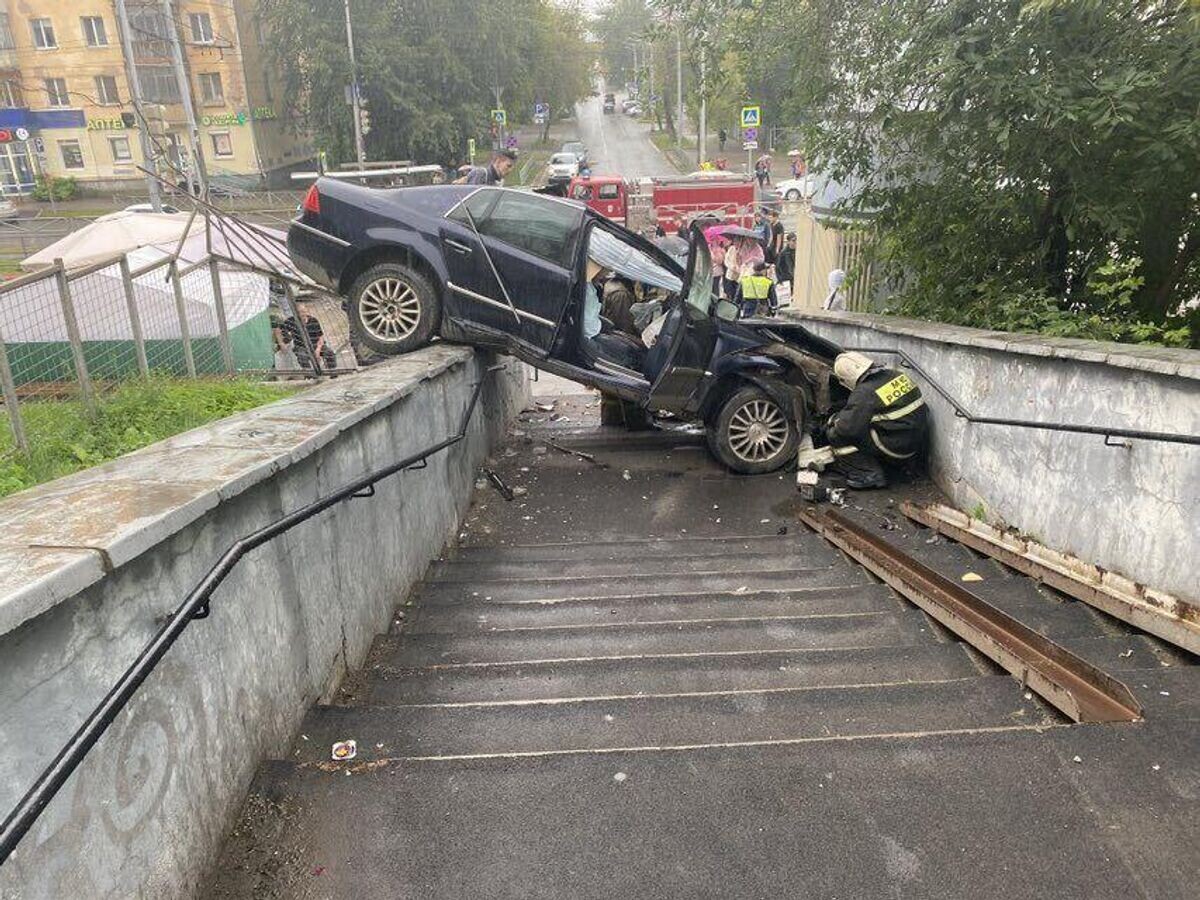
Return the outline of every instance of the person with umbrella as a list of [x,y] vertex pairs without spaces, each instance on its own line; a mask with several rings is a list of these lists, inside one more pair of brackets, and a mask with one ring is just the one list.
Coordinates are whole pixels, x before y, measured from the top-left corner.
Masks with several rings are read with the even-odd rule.
[[744,274],[752,274],[754,265],[765,261],[762,246],[758,239],[758,235],[753,230],[737,226],[725,229],[723,236],[732,241],[725,255],[724,291],[726,299],[735,302],[739,302],[739,281]]

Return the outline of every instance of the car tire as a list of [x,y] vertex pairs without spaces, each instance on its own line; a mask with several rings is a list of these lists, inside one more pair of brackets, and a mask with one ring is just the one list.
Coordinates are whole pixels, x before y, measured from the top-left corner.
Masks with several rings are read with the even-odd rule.
[[800,199],[801,195],[799,190],[795,189],[789,189],[785,195],[785,199],[791,201],[795,201]]
[[747,385],[732,393],[723,403],[715,416],[706,426],[706,438],[711,452],[716,459],[732,471],[743,474],[760,474],[774,471],[796,457],[799,443],[799,426],[775,399],[756,386]]
[[351,332],[361,344],[376,353],[391,356],[411,352],[428,344],[437,333],[441,315],[441,302],[438,293],[422,274],[401,263],[385,262],[370,267],[355,280],[350,290],[348,314]]

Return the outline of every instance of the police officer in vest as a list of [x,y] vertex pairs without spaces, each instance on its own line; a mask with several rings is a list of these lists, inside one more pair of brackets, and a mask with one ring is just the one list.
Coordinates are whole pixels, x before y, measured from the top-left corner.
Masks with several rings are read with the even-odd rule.
[[833,467],[846,477],[848,488],[886,488],[887,482],[882,463],[899,466],[915,459],[925,448],[928,428],[927,411],[919,388],[904,372],[879,365],[863,354],[851,351],[839,354],[834,361],[834,376],[851,392],[845,406],[831,417],[826,428],[826,435],[835,459]]
[[739,286],[741,317],[746,318],[756,315],[774,315],[778,307],[774,283],[766,274],[766,265],[760,262],[755,264],[751,273],[743,274],[739,281]]

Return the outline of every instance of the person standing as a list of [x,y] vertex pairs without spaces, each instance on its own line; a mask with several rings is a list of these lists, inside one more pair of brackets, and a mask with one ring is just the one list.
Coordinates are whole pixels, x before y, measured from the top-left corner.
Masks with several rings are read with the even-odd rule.
[[728,137],[727,129],[721,128],[718,133],[719,152],[724,153]]
[[775,209],[770,209],[767,213],[766,221],[768,228],[767,244],[765,250],[765,260],[768,265],[775,265],[784,248],[784,230],[780,220],[779,212]]
[[459,184],[480,185],[500,185],[513,168],[518,157],[517,151],[513,149],[503,149],[495,152],[488,166],[471,166],[465,174],[453,183]]
[[754,164],[755,175],[760,189],[771,182],[770,175],[770,165],[771,159],[769,155],[763,153]]
[[777,302],[774,284],[767,275],[767,267],[762,261],[754,264],[750,272],[743,269],[744,273],[739,280],[739,294],[740,318],[746,318],[758,315],[774,315],[777,308]]
[[787,290],[787,302],[790,303],[793,296],[794,285],[796,246],[796,236],[793,232],[786,236],[783,248],[775,261],[777,282],[786,286]]

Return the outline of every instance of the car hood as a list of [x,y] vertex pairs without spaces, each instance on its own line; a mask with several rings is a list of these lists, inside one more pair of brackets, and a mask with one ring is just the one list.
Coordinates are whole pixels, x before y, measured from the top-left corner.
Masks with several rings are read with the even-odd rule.
[[840,346],[813,333],[798,323],[790,322],[776,318],[759,320],[750,319],[733,322],[722,322],[721,327],[723,331],[736,333],[744,340],[762,345],[781,342],[818,357],[832,364],[833,360],[842,350]]

